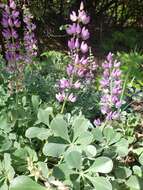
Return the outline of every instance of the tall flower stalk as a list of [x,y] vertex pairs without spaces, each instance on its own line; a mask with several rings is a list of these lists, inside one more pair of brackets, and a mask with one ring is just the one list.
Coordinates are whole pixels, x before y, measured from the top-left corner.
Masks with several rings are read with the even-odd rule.
[[2,14],[2,19],[1,23],[4,29],[3,29],[2,33],[5,40],[5,48],[6,50],[5,55],[8,62],[8,69],[10,72],[14,72],[17,70],[17,66],[16,62],[20,59],[19,49],[20,47],[18,37],[17,28],[19,28],[21,24],[21,23],[19,20],[19,12],[16,7],[14,0],[10,0],[9,3],[9,5],[4,5],[3,11]]
[[122,105],[121,97],[122,89],[122,83],[121,76],[120,63],[115,59],[114,61],[113,54],[111,53],[109,53],[105,61],[102,65],[103,71],[104,69],[102,78],[100,82],[101,94],[101,99],[100,103],[101,109],[102,114],[105,115],[105,119],[108,120],[114,120],[119,118],[120,109]]
[[86,26],[90,21],[90,18],[85,11],[84,8],[83,2],[81,2],[80,8],[77,13],[73,11],[70,15],[70,20],[73,22],[68,27],[66,31],[70,38],[68,41],[69,54],[71,59],[71,63],[69,64],[68,65],[66,70],[67,74],[67,78],[64,78],[60,80],[58,85],[59,89],[59,93],[55,95],[57,96],[56,97],[59,102],[63,102],[61,113],[63,113],[65,105],[67,101],[70,102],[74,103],[77,99],[77,97],[74,92],[78,90],[91,81],[94,76],[94,72],[96,68],[96,64],[95,61],[91,60],[89,56],[89,47],[87,43],[88,38],[89,40],[90,34]]
[[30,10],[24,3],[23,8],[23,20],[25,25],[24,28],[24,44],[26,56],[25,55],[25,60],[27,63],[31,63],[33,58],[37,56],[37,41],[35,37],[35,32],[36,26],[33,22],[33,16],[30,12]]

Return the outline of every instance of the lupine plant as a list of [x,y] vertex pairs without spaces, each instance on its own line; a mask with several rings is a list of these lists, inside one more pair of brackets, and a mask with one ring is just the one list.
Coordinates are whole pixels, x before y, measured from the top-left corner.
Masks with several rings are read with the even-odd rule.
[[24,39],[25,55],[25,60],[27,63],[31,63],[32,62],[32,58],[36,57],[37,55],[37,42],[34,31],[35,32],[36,26],[33,22],[32,19],[33,21],[33,16],[30,12],[29,8],[24,4],[23,7],[23,20],[25,25],[24,28]]
[[20,14],[16,7],[14,0],[10,0],[9,5],[8,4],[3,6],[2,19],[1,23],[3,27],[4,28],[2,33],[5,40],[5,50],[6,48],[5,56],[8,62],[8,69],[11,73],[12,72],[16,71],[17,67],[17,66],[16,62],[20,60],[20,56],[19,52],[20,46],[18,34],[17,29],[18,28],[20,27],[21,23],[19,19],[19,14]]
[[[9,82],[9,88],[12,92],[14,88],[18,90],[15,91],[19,91],[22,87],[22,85],[24,77],[23,75],[24,69],[28,64],[32,63],[33,58],[36,57],[37,53],[37,41],[35,37],[35,33],[36,26],[33,22],[33,17],[31,13],[30,12],[29,8],[26,7],[26,4],[23,5],[23,13],[24,33],[24,40],[22,40],[18,34],[18,28],[20,28],[21,24],[20,17],[20,13],[14,0],[10,0],[9,3],[5,4],[1,4],[2,12],[2,18],[1,23],[3,27],[3,31],[2,32],[4,38],[6,53],[5,51],[5,56],[8,63],[7,69],[8,73],[13,73],[14,79],[15,80],[10,79]],[[23,41],[23,46],[22,44]]]
[[63,106],[61,112],[63,112],[65,105],[67,101],[74,103],[77,99],[77,95],[72,92],[78,89],[83,88],[83,84],[89,84],[94,77],[94,70],[95,72],[97,66],[94,60],[91,60],[89,56],[89,47],[87,43],[88,38],[89,40],[90,34],[86,26],[90,21],[90,18],[85,11],[83,3],[81,3],[80,8],[77,13],[73,11],[70,15],[70,20],[73,22],[68,27],[66,31],[69,36],[70,34],[70,38],[68,41],[69,55],[71,59],[71,63],[69,64],[68,65],[66,70],[68,78],[64,78],[59,81],[59,91],[60,91],[56,96],[56,97],[59,102],[63,102]]
[[105,61],[102,65],[103,71],[104,69],[102,78],[100,82],[101,94],[101,102],[100,100],[101,110],[102,114],[105,115],[107,121],[108,120],[115,120],[119,118],[119,115],[120,109],[122,105],[121,95],[122,93],[122,82],[121,77],[120,62],[119,62],[113,58],[113,54],[110,52],[107,57]]
[[[23,9],[24,27],[24,43],[25,49],[15,48],[6,45],[6,53],[13,49],[12,55],[23,52],[21,61],[23,66],[18,75],[15,71],[13,78],[13,73],[6,73],[3,67],[5,68],[4,62],[2,56],[0,56],[0,190],[143,190],[143,121],[142,113],[136,111],[130,106],[131,102],[126,102],[124,107],[122,98],[131,99],[126,94],[130,92],[127,87],[127,93],[123,95],[126,85],[122,84],[124,77],[120,67],[121,63],[117,61],[115,56],[110,52],[101,66],[103,71],[99,85],[96,87],[93,82],[95,80],[99,81],[100,76],[94,76],[97,67],[87,42],[90,36],[87,25],[91,19],[84,10],[83,2],[80,7],[77,13],[73,11],[70,16],[71,23],[67,28],[67,32],[70,37],[68,42],[69,54],[66,55],[61,52],[52,51],[47,54],[48,59],[44,62],[37,63],[36,67],[33,67],[32,60],[37,54],[37,44],[34,33],[36,28],[33,22],[33,17],[29,11],[28,5],[24,5]],[[19,38],[17,31],[20,25],[18,12],[14,0],[9,0],[9,5],[0,4],[0,6],[3,10],[2,24],[5,43],[15,45]],[[99,109],[91,110],[91,106],[96,107],[92,100],[88,111],[81,103],[80,110],[85,109],[85,116],[76,109],[78,96],[88,91],[94,95],[93,89],[99,96],[97,102]],[[20,77],[29,75],[29,67],[25,68],[30,62],[30,72],[36,74],[36,78],[31,74],[28,81],[25,80],[27,84],[20,92],[12,93],[9,92],[7,80],[19,81]],[[58,83],[58,87],[59,93],[56,97],[63,105],[60,113],[56,106],[55,94],[56,89],[55,82],[57,78],[61,78]],[[9,65],[15,62],[19,69],[19,60],[16,56],[11,59],[7,59]],[[68,113],[63,114],[64,108],[67,102],[76,103],[68,106]],[[91,116],[96,115],[96,110],[98,114],[97,118],[101,117],[93,122],[93,118],[89,116],[86,112],[93,112]],[[82,102],[88,102],[88,96],[81,96]],[[68,65],[66,69],[66,78],[60,76],[65,76],[64,64]],[[45,81],[49,84],[48,88],[42,87],[45,85]],[[48,96],[46,101],[40,94]],[[75,105],[73,109],[70,108],[71,105]],[[49,98],[50,94],[52,98]]]

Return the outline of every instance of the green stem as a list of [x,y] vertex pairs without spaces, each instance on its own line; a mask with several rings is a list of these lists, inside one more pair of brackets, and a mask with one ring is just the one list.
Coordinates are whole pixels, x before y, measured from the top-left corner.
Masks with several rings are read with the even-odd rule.
[[[60,113],[63,114],[65,108],[65,104],[66,105],[69,94],[70,93],[68,93],[65,98],[62,106],[61,111]],[[74,75],[73,73],[70,81],[70,85],[71,84],[73,83]]]
[[60,113],[63,114],[65,107],[68,97],[68,93],[67,96],[66,96],[62,106],[61,111]]

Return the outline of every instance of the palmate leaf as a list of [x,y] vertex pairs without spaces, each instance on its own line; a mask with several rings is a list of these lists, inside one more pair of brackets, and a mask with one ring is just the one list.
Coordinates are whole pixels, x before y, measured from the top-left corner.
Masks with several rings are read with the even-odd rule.
[[93,184],[94,188],[93,190],[112,190],[112,186],[110,182],[109,183],[109,179],[108,181],[105,177],[94,177],[86,176],[89,181]]
[[7,184],[5,182],[1,187],[0,185],[0,190],[9,190],[9,188]]
[[132,175],[127,181],[126,183],[127,185],[130,189],[131,190],[143,190],[143,179],[138,177],[134,175]]
[[35,110],[36,109],[37,110],[40,103],[39,96],[35,95],[32,95],[31,99],[32,103],[32,104]]
[[121,138],[123,139],[119,139],[121,140],[114,145],[116,148],[116,154],[117,152],[119,156],[123,157],[127,155],[129,151],[129,142],[125,139]]
[[82,157],[80,152],[76,151],[72,151],[68,153],[65,158],[66,163],[72,168],[80,169],[80,168],[82,164]]
[[51,122],[50,127],[55,135],[60,137],[69,142],[70,142],[70,139],[68,133],[68,125],[66,121],[64,120],[62,115],[57,115]]
[[41,107],[38,111],[38,116],[37,114],[38,119],[37,124],[39,123],[43,123],[48,126],[49,126],[50,120],[50,116],[53,117],[53,108],[51,107],[49,107],[45,109],[41,109]]
[[93,140],[93,134],[92,136],[91,132],[87,131],[84,132],[83,131],[77,139],[75,143],[78,144],[85,145],[89,145]]
[[46,188],[40,185],[31,179],[30,177],[26,176],[20,176],[16,178],[11,182],[9,189],[10,190],[47,190]]
[[43,154],[46,156],[58,157],[57,158],[62,155],[62,154],[65,150],[66,146],[65,144],[51,143],[46,143],[43,148]]
[[133,171],[134,175],[137,175],[138,177],[142,177],[143,169],[143,168],[140,167],[136,165],[134,166],[133,167]]
[[77,139],[81,134],[82,133],[88,130],[89,125],[89,121],[82,116],[79,116],[75,118],[73,122],[72,126],[74,133],[74,137],[73,141]]
[[32,127],[28,129],[27,130],[25,134],[26,137],[30,139],[35,138],[37,138],[41,140],[45,140],[48,139],[48,138],[51,134],[50,130],[45,128],[33,127]]
[[84,149],[83,149],[88,157],[92,157],[96,156],[97,152],[97,151],[96,147],[92,145],[88,145],[87,147],[86,145]]
[[121,179],[125,179],[130,177],[132,173],[132,172],[129,168],[121,166],[118,166],[115,170],[115,174],[116,178]]
[[96,172],[103,173],[110,173],[112,171],[113,167],[113,163],[111,159],[107,157],[98,157],[100,158],[96,158],[94,162],[90,168],[89,167],[89,171],[93,172],[94,173],[98,173]]

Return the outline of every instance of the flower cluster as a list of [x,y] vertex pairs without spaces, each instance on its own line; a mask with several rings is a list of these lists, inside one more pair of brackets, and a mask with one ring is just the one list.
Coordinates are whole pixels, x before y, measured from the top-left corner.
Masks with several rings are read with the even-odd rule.
[[2,33],[5,40],[5,48],[6,50],[5,55],[8,62],[8,70],[12,72],[16,70],[16,60],[17,62],[20,58],[19,51],[19,42],[18,37],[17,28],[19,28],[21,24],[19,20],[19,12],[16,7],[14,0],[10,0],[9,3],[9,5],[3,5],[3,8],[2,19],[1,23],[4,29],[3,29]]
[[68,79],[61,79],[59,82],[59,88],[60,92],[56,95],[57,101],[62,102],[66,100],[71,102],[75,102],[77,98],[73,93],[69,93],[73,90],[81,88],[83,83],[89,83],[94,76],[93,73],[96,69],[96,65],[95,61],[91,60],[89,56],[89,47],[86,41],[89,39],[90,35],[89,31],[86,27],[90,20],[90,18],[85,11],[83,3],[81,3],[80,8],[78,11],[78,15],[77,13],[73,11],[70,15],[70,19],[73,23],[68,26],[67,30],[67,34],[71,37],[68,41],[68,43],[69,53],[71,58],[71,62],[67,67],[67,71]]
[[23,20],[25,24],[24,33],[24,44],[26,52],[26,54],[25,61],[29,63],[31,63],[32,60],[31,59],[36,56],[37,56],[37,41],[35,37],[35,33],[34,32],[36,28],[36,26],[37,25],[33,24],[32,19],[33,21],[33,16],[30,12],[29,8],[26,7],[26,5],[23,5]]
[[112,53],[109,53],[105,61],[102,65],[103,69],[104,69],[103,76],[100,82],[101,92],[102,92],[101,97],[100,106],[101,104],[101,110],[102,114],[106,115],[106,120],[113,120],[118,118],[119,116],[119,111],[122,105],[121,97],[122,89],[122,84],[121,75],[120,64],[121,63],[116,60],[114,60],[113,55]]

